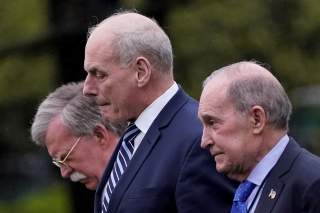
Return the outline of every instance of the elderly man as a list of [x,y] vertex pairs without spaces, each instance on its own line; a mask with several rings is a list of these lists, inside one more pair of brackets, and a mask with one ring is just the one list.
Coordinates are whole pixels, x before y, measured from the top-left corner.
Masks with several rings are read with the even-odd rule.
[[288,123],[291,112],[291,104],[286,93],[277,79],[266,69],[253,62],[240,62],[220,69],[212,73],[205,82],[201,96],[198,115],[202,122],[204,127],[201,146],[209,150],[216,162],[217,171],[225,174],[230,178],[241,182],[235,194],[231,213],[242,212],[276,212],[280,213],[287,212],[320,212],[320,159],[299,146],[293,138],[288,137]]
[[226,178],[215,171],[213,167],[214,163],[209,154],[200,148],[200,143],[202,128],[197,116],[198,103],[190,97],[175,83],[173,76],[171,43],[168,37],[155,21],[136,13],[126,12],[111,16],[96,26],[91,32],[86,45],[84,67],[87,72],[84,89],[84,94],[95,97],[102,110],[103,116],[111,122],[130,121],[132,124],[121,140],[107,168],[102,181],[97,190],[95,202],[95,212],[149,213],[202,212],[229,212],[232,199],[233,188]]
[[49,154],[53,159],[53,164],[59,167],[61,172],[61,176],[65,178],[69,178],[73,181],[79,181],[84,184],[89,189],[94,190],[100,181],[105,168],[116,146],[118,139],[118,135],[122,133],[121,125],[116,128],[103,120],[98,107],[93,99],[82,95],[83,83],[70,83],[57,89],[48,96],[40,105],[34,118],[31,130],[32,138],[37,144],[46,146]]

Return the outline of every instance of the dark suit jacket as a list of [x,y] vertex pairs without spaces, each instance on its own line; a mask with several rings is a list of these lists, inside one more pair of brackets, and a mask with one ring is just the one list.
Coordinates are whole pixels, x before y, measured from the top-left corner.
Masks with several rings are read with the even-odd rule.
[[[177,212],[186,213],[203,213],[208,212],[212,213],[216,212],[218,213],[229,212],[232,201],[234,188],[226,178],[216,172],[214,161],[207,151],[200,149],[200,143],[202,132],[202,128],[197,117],[198,104],[180,89],[160,113],[155,120],[146,134],[131,161],[112,194],[108,209],[108,213],[173,213]],[[96,192],[95,203],[95,213],[101,213],[101,198],[104,187],[112,169],[120,144],[119,144],[103,176],[103,178]]]
[[266,183],[256,209],[255,213],[267,213],[271,212],[276,213],[305,213],[320,213],[320,158],[303,149],[291,138],[279,160],[271,171],[266,180]]

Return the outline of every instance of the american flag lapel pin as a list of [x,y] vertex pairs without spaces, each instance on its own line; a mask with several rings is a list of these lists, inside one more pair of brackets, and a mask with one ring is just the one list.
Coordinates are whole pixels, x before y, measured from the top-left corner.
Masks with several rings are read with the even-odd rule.
[[272,188],[270,191],[270,192],[268,196],[270,199],[274,199],[276,196],[276,191]]

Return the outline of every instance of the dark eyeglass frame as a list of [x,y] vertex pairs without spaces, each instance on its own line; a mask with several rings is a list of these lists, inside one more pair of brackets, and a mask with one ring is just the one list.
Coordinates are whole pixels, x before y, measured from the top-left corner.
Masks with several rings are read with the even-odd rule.
[[56,159],[52,159],[52,163],[56,166],[60,168],[63,166],[70,167],[65,163],[72,152],[79,142],[81,138],[81,137],[82,136],[78,137],[70,149],[67,154],[64,158],[63,160]]

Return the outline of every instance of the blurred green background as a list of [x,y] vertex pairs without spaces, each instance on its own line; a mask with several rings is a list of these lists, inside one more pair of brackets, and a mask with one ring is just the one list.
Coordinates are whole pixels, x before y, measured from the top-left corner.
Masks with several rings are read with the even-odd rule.
[[0,127],[0,160],[2,167],[0,171],[0,213],[11,212],[24,212],[29,213],[45,212],[50,213],[91,212],[93,194],[77,184],[71,184],[59,177],[59,172],[52,167],[45,149],[32,144],[29,131],[30,125],[37,106],[44,97],[56,87],[64,83],[84,79],[85,73],[82,67],[87,28],[97,23],[112,13],[121,9],[136,9],[144,14],[155,18],[168,34],[172,42],[175,58],[174,67],[176,79],[194,98],[198,99],[201,91],[201,82],[214,70],[225,65],[243,60],[256,60],[264,63],[284,85],[294,105],[294,112],[292,116],[290,133],[305,147],[316,154],[320,154],[320,44],[319,40],[320,30],[320,0],[223,0],[164,0],[160,1],[142,0],[111,0],[107,1],[97,0],[2,0],[0,11],[0,108],[1,112]]

